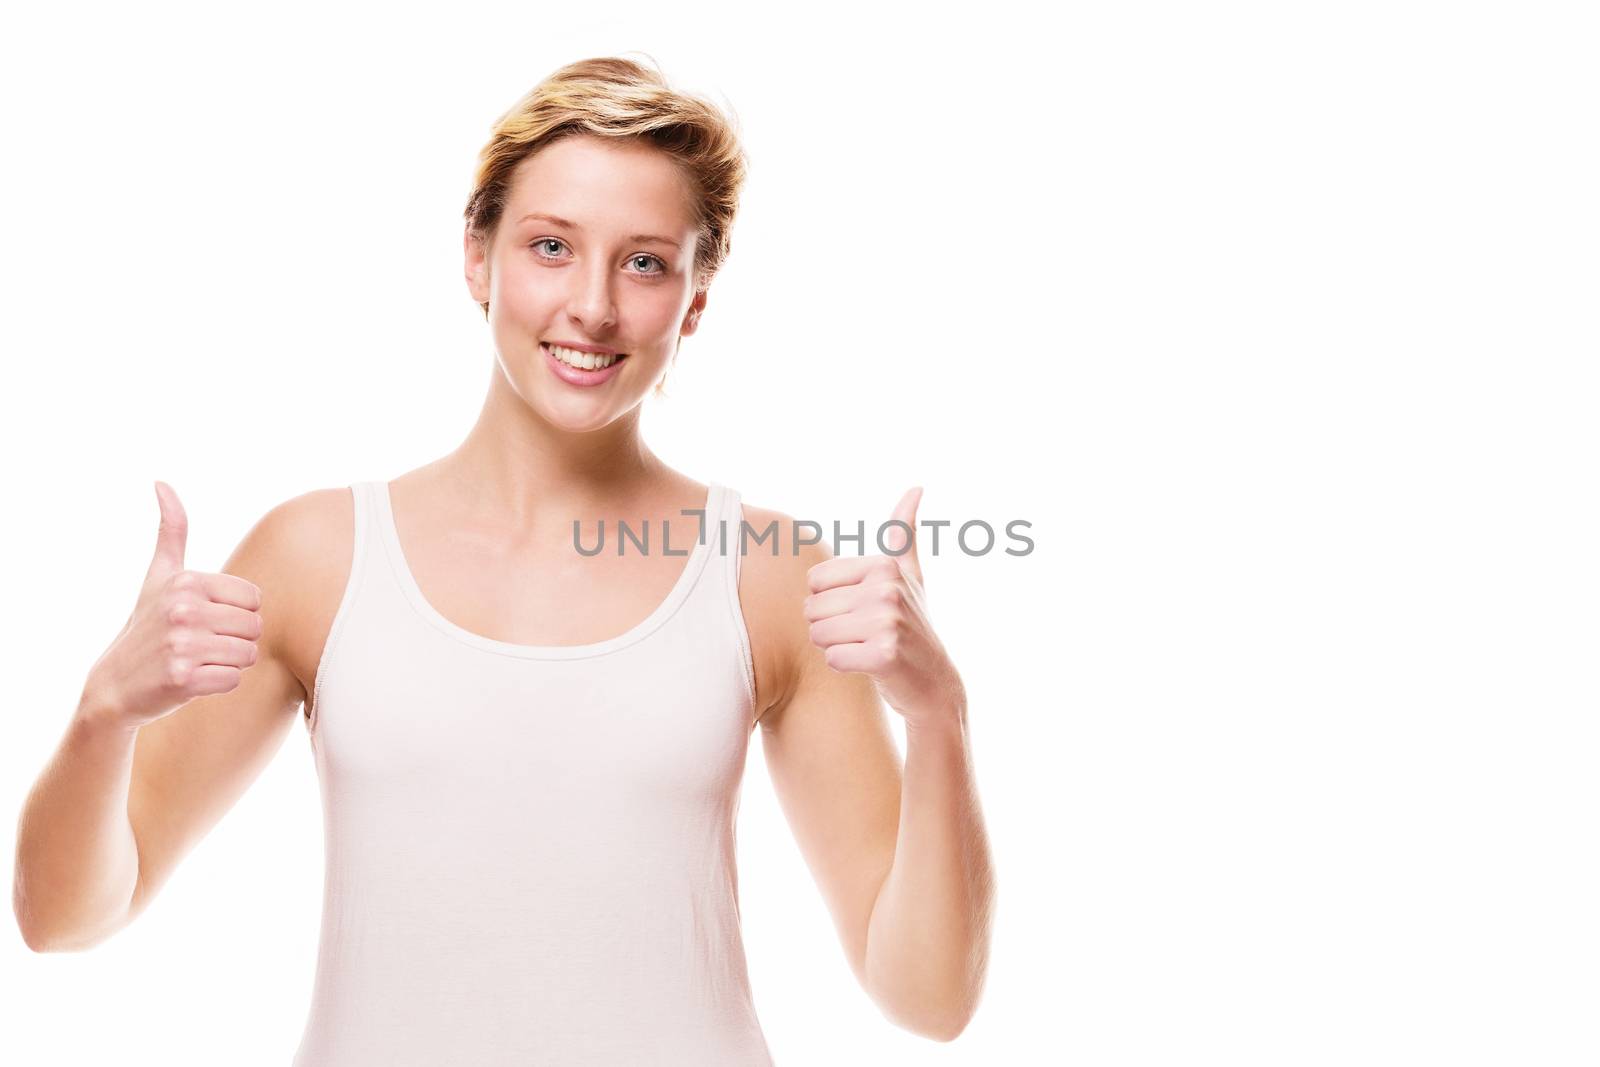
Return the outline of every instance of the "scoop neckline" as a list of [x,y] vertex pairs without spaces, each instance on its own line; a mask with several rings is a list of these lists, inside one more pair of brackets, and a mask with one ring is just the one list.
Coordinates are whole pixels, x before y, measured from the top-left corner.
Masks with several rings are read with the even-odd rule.
[[684,602],[704,567],[712,546],[711,527],[720,517],[724,487],[714,482],[708,484],[700,539],[690,552],[683,569],[664,599],[642,620],[624,632],[602,641],[579,645],[526,645],[494,639],[458,625],[439,612],[423,593],[411,569],[401,545],[387,480],[368,483],[378,504],[380,532],[392,570],[407,599],[422,618],[443,633],[467,645],[505,656],[546,659],[578,659],[601,655],[627,647],[649,635],[667,621]]

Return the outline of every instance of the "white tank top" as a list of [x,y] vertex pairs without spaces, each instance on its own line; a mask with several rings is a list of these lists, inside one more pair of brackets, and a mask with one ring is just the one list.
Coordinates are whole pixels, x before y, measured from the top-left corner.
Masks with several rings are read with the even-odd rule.
[[[490,639],[451,623],[426,601],[400,549],[386,482],[354,483],[354,549],[351,573],[323,652],[306,721],[322,794],[325,842],[324,903],[313,998],[294,1067],[543,1064],[771,1065],[772,1061],[754,1009],[741,937],[734,826],[754,713],[752,660],[738,597],[740,495],[712,483],[700,541],[670,547],[690,554],[671,593],[646,619],[619,636],[582,646],[526,646]],[[649,552],[661,552],[659,524],[652,524]],[[618,551],[609,523],[604,552]]]

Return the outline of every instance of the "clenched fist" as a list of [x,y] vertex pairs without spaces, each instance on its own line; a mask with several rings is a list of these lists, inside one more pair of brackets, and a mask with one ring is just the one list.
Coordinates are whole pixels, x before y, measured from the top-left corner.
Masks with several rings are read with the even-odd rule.
[[823,650],[827,664],[835,670],[869,674],[887,704],[903,716],[909,726],[927,725],[942,717],[964,714],[965,694],[959,674],[939,640],[928,617],[916,544],[916,511],[923,491],[916,487],[904,494],[891,519],[904,525],[891,526],[884,540],[891,554],[831,558],[812,567],[808,573],[810,594],[803,603],[812,642]]
[[256,585],[237,576],[188,570],[183,565],[187,528],[186,512],[170,486],[156,482],[161,518],[155,552],[133,611],[121,632],[91,670],[84,690],[86,700],[132,729],[170,713],[197,696],[231,691],[239,685],[243,670],[257,661],[257,641],[262,634],[261,591]]

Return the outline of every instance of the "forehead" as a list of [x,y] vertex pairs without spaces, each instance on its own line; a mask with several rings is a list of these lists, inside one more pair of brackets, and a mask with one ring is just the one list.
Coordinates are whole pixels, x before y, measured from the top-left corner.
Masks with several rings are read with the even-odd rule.
[[505,216],[514,222],[531,211],[570,219],[586,230],[634,233],[642,227],[647,231],[679,235],[694,233],[689,183],[676,160],[657,148],[637,142],[622,142],[578,134],[564,138],[524,159],[513,174]]

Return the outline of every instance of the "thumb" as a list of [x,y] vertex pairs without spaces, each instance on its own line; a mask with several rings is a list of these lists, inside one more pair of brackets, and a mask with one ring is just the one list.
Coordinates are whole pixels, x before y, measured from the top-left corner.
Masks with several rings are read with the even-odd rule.
[[183,569],[187,530],[187,518],[186,513],[174,490],[164,482],[156,481],[155,485],[161,516],[155,552],[147,574],[147,582],[154,578],[162,579]]
[[890,526],[885,534],[884,541],[892,555],[896,555],[903,569],[913,577],[920,585],[923,580],[915,535],[916,525],[916,514],[923,491],[921,487],[914,487],[904,494],[890,518],[905,523],[910,532],[898,526]]

